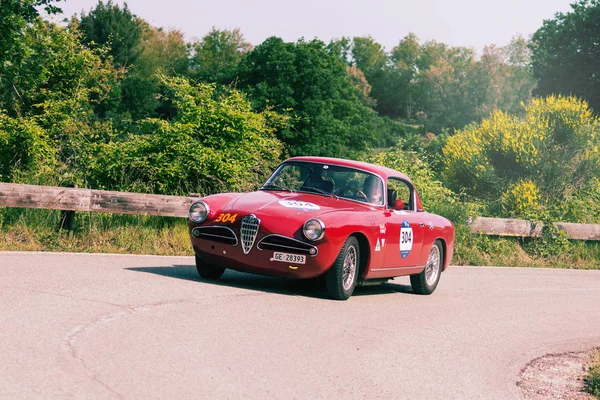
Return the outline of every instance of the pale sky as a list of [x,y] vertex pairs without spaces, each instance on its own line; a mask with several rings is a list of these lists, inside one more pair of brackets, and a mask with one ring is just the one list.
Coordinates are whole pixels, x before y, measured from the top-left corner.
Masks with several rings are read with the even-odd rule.
[[[316,37],[326,42],[334,38],[370,35],[390,51],[408,32],[414,32],[423,41],[435,39],[453,46],[473,47],[480,52],[486,44],[506,45],[514,35],[520,34],[527,37],[541,27],[543,20],[552,18],[556,12],[569,12],[571,0],[373,0],[367,1],[345,0],[223,0],[219,1],[189,0],[128,0],[128,6],[133,13],[159,27],[180,29],[188,40],[200,38],[214,26],[219,29],[240,28],[246,40],[256,46],[270,36],[278,36],[287,41],[295,41],[301,37],[309,40]],[[64,10],[64,16],[79,14],[83,9],[87,12],[97,4],[97,0],[68,0],[56,4]],[[122,0],[117,0],[112,3],[124,4]]]

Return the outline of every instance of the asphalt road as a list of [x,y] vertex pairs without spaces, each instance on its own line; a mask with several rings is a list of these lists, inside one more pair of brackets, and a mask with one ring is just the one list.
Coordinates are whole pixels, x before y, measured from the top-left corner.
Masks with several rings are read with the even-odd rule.
[[328,300],[315,286],[302,282],[227,272],[219,284],[199,281],[192,257],[170,257],[0,252],[0,399],[40,398],[213,399],[317,399],[321,398],[446,399],[507,399],[520,397],[516,383],[521,369],[531,360],[543,354],[586,349],[600,345],[600,271],[470,267],[452,267],[442,275],[437,291],[431,296],[414,296],[405,277],[379,287],[362,288],[346,302]]

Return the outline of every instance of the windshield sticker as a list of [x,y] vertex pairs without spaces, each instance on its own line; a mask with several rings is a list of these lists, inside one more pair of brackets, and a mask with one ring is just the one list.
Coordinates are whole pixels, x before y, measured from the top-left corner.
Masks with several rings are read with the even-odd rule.
[[299,201],[293,200],[282,200],[278,203],[285,207],[300,210],[307,211],[311,211],[320,210],[320,207],[318,205],[308,202]]
[[400,236],[400,254],[403,259],[407,257],[412,249],[413,239],[413,230],[409,222],[405,220],[402,221]]

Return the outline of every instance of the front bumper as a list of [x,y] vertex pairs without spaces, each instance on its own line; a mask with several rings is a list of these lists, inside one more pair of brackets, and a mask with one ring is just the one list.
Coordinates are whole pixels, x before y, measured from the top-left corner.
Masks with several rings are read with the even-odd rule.
[[[328,250],[331,246],[325,238],[318,242],[318,246],[305,240],[277,234],[259,231],[253,245],[247,253],[244,251],[239,231],[225,226],[196,226],[190,225],[190,232],[191,242],[194,250],[198,257],[208,263],[229,269],[266,275],[296,278],[312,278],[323,274],[330,268],[334,261],[337,253],[332,258]],[[275,260],[274,252],[280,252],[301,255],[305,255],[305,264],[283,262]]]

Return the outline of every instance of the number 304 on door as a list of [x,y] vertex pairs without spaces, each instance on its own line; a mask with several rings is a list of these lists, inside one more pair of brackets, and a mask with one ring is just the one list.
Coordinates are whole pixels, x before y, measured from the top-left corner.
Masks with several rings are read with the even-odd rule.
[[407,220],[402,221],[400,236],[400,254],[403,259],[407,257],[412,249],[413,239],[413,231],[411,225]]

